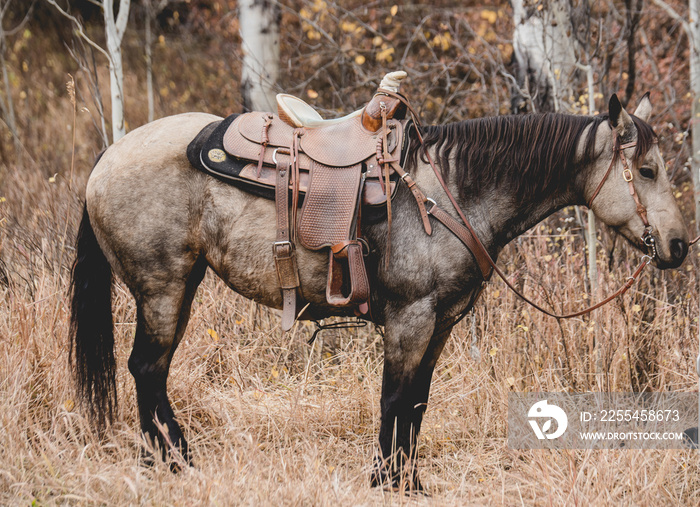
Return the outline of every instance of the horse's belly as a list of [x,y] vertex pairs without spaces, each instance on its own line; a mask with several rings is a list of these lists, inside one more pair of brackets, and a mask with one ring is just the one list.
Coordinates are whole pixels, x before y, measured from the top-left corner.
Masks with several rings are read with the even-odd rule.
[[[217,181],[211,181],[208,194],[211,198],[207,204],[202,219],[202,231],[208,264],[230,287],[243,296],[270,307],[281,308],[282,299],[273,256],[273,245],[276,240],[277,227],[275,206],[273,201],[258,197]],[[324,305],[328,255],[326,251],[314,252],[298,246],[296,252],[303,299],[315,305]]]

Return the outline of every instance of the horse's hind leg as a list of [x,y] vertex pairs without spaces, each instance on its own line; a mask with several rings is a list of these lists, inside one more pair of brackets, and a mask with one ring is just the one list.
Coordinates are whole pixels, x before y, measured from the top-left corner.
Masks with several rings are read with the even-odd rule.
[[173,447],[177,448],[189,464],[187,443],[173,413],[167,394],[167,377],[173,355],[183,335],[189,320],[192,302],[197,288],[204,276],[207,265],[202,256],[195,264],[192,271],[186,280],[174,279],[152,291],[145,291],[134,294],[137,302],[137,324],[134,345],[129,361],[129,369],[135,379],[141,427],[144,434],[150,442],[158,442],[165,457]]

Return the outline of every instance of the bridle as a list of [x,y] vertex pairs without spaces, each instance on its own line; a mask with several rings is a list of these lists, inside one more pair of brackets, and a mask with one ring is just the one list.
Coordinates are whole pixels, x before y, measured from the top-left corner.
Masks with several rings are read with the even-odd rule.
[[[580,311],[562,315],[556,314],[540,306],[522,294],[507,278],[488,252],[465,216],[453,195],[451,193],[425,145],[420,128],[415,128],[417,136],[423,148],[423,152],[443,190],[451,202],[462,223],[440,208],[435,201],[424,196],[407,173],[397,164],[392,161],[392,166],[409,186],[417,200],[432,206],[426,211],[439,221],[463,243],[473,255],[481,271],[484,281],[488,281],[494,271],[516,295],[535,308],[549,316],[560,319],[577,317],[588,313],[604,305],[628,291],[634,284],[644,269],[657,255],[653,229],[648,220],[646,207],[642,204],[633,184],[633,175],[624,152],[625,149],[636,147],[636,141],[620,145],[617,133],[613,127],[613,157],[605,174],[588,202],[589,208],[611,173],[619,156],[623,166],[622,176],[629,186],[629,192],[635,203],[637,213],[646,227],[639,240],[648,248],[648,254],[644,255],[639,265],[623,286],[609,296],[595,304]],[[387,95],[398,98],[405,104],[413,117],[413,121],[420,127],[419,117],[406,98],[399,94],[382,90]]]
[[[617,131],[613,128],[613,156],[610,164],[606,172],[587,204],[588,208],[592,209],[593,200],[597,197],[613,168],[618,157],[620,158],[623,166],[623,170],[622,174],[623,178],[628,184],[629,192],[635,203],[637,212],[645,227],[644,231],[640,238],[643,245],[647,247],[649,253],[652,259],[657,256],[657,252],[655,242],[653,235],[653,227],[649,224],[646,207],[641,202],[634,186],[633,181],[633,174],[624,151],[625,149],[637,147],[637,141],[621,144],[620,143]],[[655,144],[659,141],[654,138],[653,143]]]

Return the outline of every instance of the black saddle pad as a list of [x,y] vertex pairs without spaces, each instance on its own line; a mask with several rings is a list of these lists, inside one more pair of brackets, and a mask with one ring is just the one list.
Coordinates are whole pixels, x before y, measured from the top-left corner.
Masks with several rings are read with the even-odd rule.
[[[206,126],[191,142],[187,148],[187,157],[191,164],[196,168],[215,177],[224,182],[232,184],[258,196],[273,200],[275,196],[275,188],[259,185],[239,176],[242,169],[251,162],[242,160],[227,154],[223,147],[223,136],[230,125],[240,114],[233,114],[223,120],[214,122]],[[299,200],[303,202],[303,196],[300,196]]]

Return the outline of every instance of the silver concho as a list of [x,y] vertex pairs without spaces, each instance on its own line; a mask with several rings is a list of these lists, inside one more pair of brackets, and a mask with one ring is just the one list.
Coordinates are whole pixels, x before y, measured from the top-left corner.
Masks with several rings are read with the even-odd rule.
[[224,151],[220,149],[213,149],[208,152],[208,157],[211,161],[219,163],[224,161],[226,159],[226,155]]

